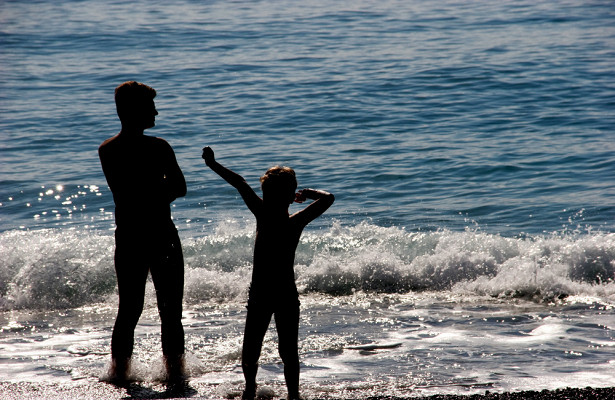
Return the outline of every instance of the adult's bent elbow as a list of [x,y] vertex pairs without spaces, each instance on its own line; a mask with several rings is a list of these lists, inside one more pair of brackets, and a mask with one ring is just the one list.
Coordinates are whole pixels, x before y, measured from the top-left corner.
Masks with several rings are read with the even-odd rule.
[[187,193],[187,187],[185,185],[182,187],[178,188],[176,195],[176,197],[185,197]]

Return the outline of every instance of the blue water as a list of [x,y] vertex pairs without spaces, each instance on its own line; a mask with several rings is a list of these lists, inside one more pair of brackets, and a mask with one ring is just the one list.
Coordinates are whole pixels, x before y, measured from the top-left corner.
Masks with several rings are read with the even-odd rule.
[[[245,293],[249,278],[254,222],[235,191],[207,168],[200,157],[202,146],[212,145],[219,160],[258,186],[258,178],[270,165],[285,164],[296,169],[300,186],[326,189],[336,195],[335,205],[309,228],[297,252],[297,280],[302,292],[307,394],[345,397],[388,390],[393,394],[471,391],[613,384],[615,282],[615,9],[609,1],[430,2],[385,0],[377,2],[279,1],[64,1],[4,2],[0,5],[0,300],[3,342],[0,357],[16,367],[0,380],[25,380],[46,374],[95,376],[104,365],[116,300],[113,267],[113,201],[98,162],[97,146],[120,130],[112,94],[119,82],[135,79],[156,88],[157,126],[147,133],[165,138],[173,147],[188,184],[188,196],[174,202],[173,213],[183,243],[186,261],[187,340],[194,354],[194,377],[225,391],[239,379],[235,346],[240,343]],[[81,352],[65,352],[66,364],[57,365],[58,355],[30,357],[36,328],[62,342],[64,333],[45,310],[64,310],[70,323],[85,333],[88,361],[71,359]],[[349,348],[367,343],[392,341],[403,345],[371,358]],[[265,380],[275,387],[281,377],[274,348],[265,351]],[[201,327],[213,318],[222,329],[213,333]],[[492,348],[494,339],[510,338],[511,347]],[[558,356],[575,360],[570,370],[562,371]],[[157,344],[143,344],[143,357],[158,351]],[[309,322],[316,319],[320,336],[312,337]],[[341,331],[339,314],[354,315]],[[529,337],[528,352],[515,352]],[[100,313],[106,316],[92,327],[90,320]],[[475,322],[494,337],[481,336]],[[584,320],[603,321],[589,327]],[[480,365],[471,354],[482,354]],[[337,378],[330,371],[347,371]]]

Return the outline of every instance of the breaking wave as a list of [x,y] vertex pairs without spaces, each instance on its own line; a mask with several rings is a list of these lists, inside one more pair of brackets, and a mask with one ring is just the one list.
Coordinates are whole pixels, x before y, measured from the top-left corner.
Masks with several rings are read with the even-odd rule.
[[[356,292],[401,293],[416,291],[454,292],[459,295],[523,298],[535,301],[548,301],[573,295],[597,297],[606,302],[615,302],[615,233],[505,237],[469,229],[462,232],[443,230],[431,232],[409,232],[402,228],[377,226],[366,222],[349,227],[335,222],[329,229],[305,231],[297,251],[295,268],[298,287],[302,293],[322,293],[332,295],[348,295]],[[113,264],[114,236],[97,231],[83,230],[39,230],[35,231],[12,231],[0,233],[0,310],[73,308],[95,303],[116,302],[116,285]],[[185,262],[185,302],[189,304],[243,300],[246,295],[251,272],[253,229],[249,227],[227,227],[220,227],[209,236],[182,239]]]

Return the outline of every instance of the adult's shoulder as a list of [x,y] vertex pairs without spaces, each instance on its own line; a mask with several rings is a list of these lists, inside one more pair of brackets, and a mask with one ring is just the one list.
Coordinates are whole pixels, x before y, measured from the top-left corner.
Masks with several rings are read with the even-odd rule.
[[100,152],[104,152],[114,147],[118,137],[118,134],[114,136],[109,138],[102,142],[98,149],[100,154]]
[[164,139],[159,137],[149,136],[142,137],[145,139],[146,145],[151,151],[157,153],[161,156],[173,156],[174,158],[174,153],[173,149],[169,143]]
[[152,141],[155,143],[156,147],[162,151],[168,151],[173,152],[172,146],[164,139],[159,137],[151,137]]
[[143,138],[150,144],[162,147],[169,148],[171,147],[169,143],[164,139],[160,137],[159,137],[144,135]]

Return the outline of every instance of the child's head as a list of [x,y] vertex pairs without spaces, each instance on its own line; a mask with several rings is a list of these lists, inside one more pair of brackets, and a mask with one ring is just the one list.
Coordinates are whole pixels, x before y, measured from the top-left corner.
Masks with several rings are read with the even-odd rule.
[[292,168],[281,166],[275,166],[268,169],[264,175],[260,179],[264,200],[268,202],[279,202],[286,205],[293,203],[295,196],[295,192],[297,188],[297,182],[294,170]]

